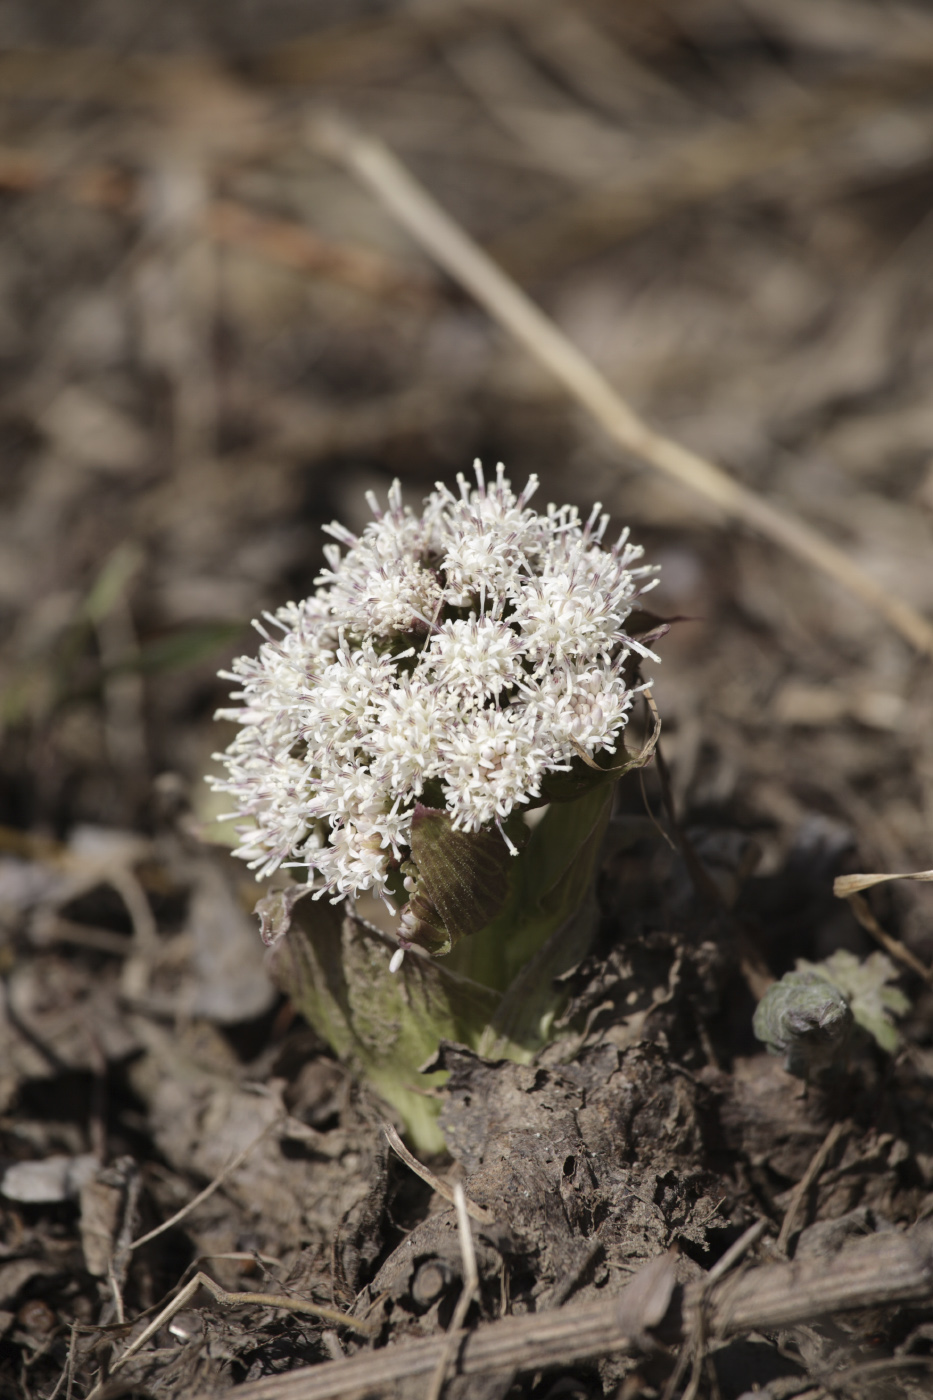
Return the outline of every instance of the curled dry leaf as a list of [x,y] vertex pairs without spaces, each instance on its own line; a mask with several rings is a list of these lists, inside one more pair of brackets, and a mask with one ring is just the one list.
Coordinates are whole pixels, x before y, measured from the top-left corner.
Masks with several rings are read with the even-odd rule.
[[844,898],[882,883],[900,880],[909,880],[921,882],[933,882],[933,870],[905,873],[852,874],[836,877],[832,890],[837,897]]

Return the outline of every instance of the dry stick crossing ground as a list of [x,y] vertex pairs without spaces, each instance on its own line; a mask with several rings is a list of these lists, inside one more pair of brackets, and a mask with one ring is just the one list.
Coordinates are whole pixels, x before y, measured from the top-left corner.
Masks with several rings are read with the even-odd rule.
[[627,404],[598,369],[464,231],[388,149],[334,115],[316,117],[307,127],[312,147],[338,160],[375,194],[424,249],[593,415],[617,445],[689,489],[725,515],[751,528],[841,584],[903,635],[918,651],[933,657],[933,626],[918,611],[880,585],[819,531],[732,479],[724,470],[650,427]]
[[[720,1338],[829,1317],[850,1310],[929,1300],[933,1295],[933,1226],[926,1224],[905,1233],[893,1232],[871,1237],[840,1251],[829,1277],[822,1259],[766,1265],[720,1278],[710,1289],[705,1279],[683,1298],[683,1321],[669,1340],[690,1339],[702,1311],[706,1337]],[[638,1351],[650,1329],[659,1328],[666,1318],[674,1289],[673,1258],[668,1254],[649,1261],[618,1298],[594,1304],[570,1305],[554,1312],[509,1318],[478,1328],[464,1339],[455,1373],[464,1376],[543,1368],[625,1351]],[[433,1374],[447,1353],[448,1337],[443,1335],[249,1383],[237,1389],[238,1400],[328,1400]],[[928,1357],[910,1358],[919,1369],[929,1368]]]

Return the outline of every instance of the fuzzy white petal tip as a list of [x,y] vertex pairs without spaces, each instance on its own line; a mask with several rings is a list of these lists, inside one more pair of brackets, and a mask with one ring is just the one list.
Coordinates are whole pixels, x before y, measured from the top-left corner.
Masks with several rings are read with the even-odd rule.
[[406,951],[404,947],[399,947],[393,954],[390,960],[388,969],[391,974],[397,974],[401,967],[405,956]]

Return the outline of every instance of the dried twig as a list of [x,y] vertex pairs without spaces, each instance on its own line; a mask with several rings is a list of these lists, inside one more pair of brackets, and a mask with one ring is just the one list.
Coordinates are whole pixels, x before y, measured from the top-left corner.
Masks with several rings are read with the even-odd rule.
[[[328,278],[374,296],[397,300],[416,308],[427,307],[436,299],[436,289],[427,277],[400,265],[377,251],[346,243],[335,243],[296,221],[268,216],[228,198],[206,203],[201,222],[202,232],[215,243],[237,249],[270,264]],[[115,166],[89,166],[65,179],[59,178],[55,164],[33,151],[0,148],[0,190],[22,195],[49,188],[73,203],[130,214],[137,211],[140,200],[139,182]]]
[[249,1145],[229,1161],[219,1174],[196,1196],[167,1220],[127,1246],[127,1251],[131,1252],[149,1242],[181,1221],[193,1210],[212,1195],[234,1171],[238,1169],[250,1154],[282,1120],[280,1116],[272,1120]]
[[836,1397],[849,1391],[850,1382],[863,1381],[903,1370],[925,1369],[933,1374],[933,1357],[921,1355],[899,1355],[894,1357],[879,1358],[873,1361],[861,1361],[840,1370],[817,1373],[822,1387],[818,1395]]
[[[695,1328],[698,1308],[705,1308],[710,1338],[806,1322],[844,1311],[933,1298],[933,1226],[925,1224],[906,1232],[884,1232],[841,1249],[829,1274],[822,1260],[805,1260],[761,1266],[720,1280],[710,1291],[703,1280],[685,1295],[682,1326],[685,1334]],[[635,1349],[647,1328],[658,1326],[666,1315],[673,1285],[673,1259],[662,1255],[645,1266],[617,1299],[564,1307],[553,1312],[506,1318],[476,1329],[464,1339],[457,1361],[457,1375],[475,1375],[507,1370],[540,1369]],[[337,1362],[296,1370],[239,1387],[236,1400],[329,1400],[433,1373],[448,1341],[441,1336],[393,1346]]]
[[598,369],[430,196],[402,163],[381,144],[361,134],[336,117],[319,117],[310,124],[309,139],[316,149],[343,163],[381,202],[448,273],[475,297],[489,313],[591,413],[618,445],[685,486],[730,517],[740,521],[841,584],[896,629],[918,650],[933,656],[933,625],[910,605],[892,595],[816,529],[737,482],[717,466],[653,429],[620,397]]
[[769,1223],[766,1218],[760,1218],[745,1230],[709,1271],[704,1282],[708,1291],[731,1271],[757,1243],[765,1232]]
[[[132,1234],[137,1225],[139,1199],[142,1188],[142,1177],[135,1163],[131,1158],[124,1158],[114,1165],[113,1171],[120,1171],[122,1178],[122,1217],[117,1237],[113,1240],[108,1266],[108,1280],[112,1294],[113,1316],[118,1324],[123,1323],[125,1314],[122,1294],[132,1254]],[[84,1211],[82,1202],[82,1219]]]
[[933,985],[933,969],[924,964],[906,945],[888,933],[878,921],[864,896],[859,893],[852,893],[847,896],[848,902],[859,924],[895,959],[919,976],[929,985]]
[[401,299],[415,305],[428,306],[437,294],[428,280],[396,265],[377,252],[330,242],[294,221],[263,216],[234,201],[216,201],[207,207],[204,218],[204,231],[216,242],[240,249],[266,261],[303,272],[328,276],[375,295]]
[[814,90],[799,92],[759,114],[736,123],[714,123],[683,140],[655,150],[620,180],[594,182],[497,237],[492,246],[494,257],[524,275],[540,277],[570,258],[579,259],[643,230],[678,211],[712,200],[804,157],[847,130],[855,134],[875,118],[879,109],[902,103],[927,89],[930,79],[929,55],[920,53],[911,61],[894,63],[879,77],[876,64],[863,73],[849,73]]
[[[764,1266],[722,1281],[709,1298],[710,1322],[713,1335],[728,1336],[756,1329],[792,1325],[855,1309],[881,1307],[907,1301],[933,1298],[933,1226],[925,1223],[905,1232],[885,1232],[870,1236],[840,1250],[828,1272],[823,1259],[804,1259]],[[686,1300],[687,1312],[694,1304],[693,1293]]]
[[[670,1253],[653,1259],[641,1269],[617,1298],[604,1302],[509,1318],[476,1329],[464,1338],[457,1358],[456,1375],[475,1375],[506,1370],[538,1369],[597,1355],[606,1355],[634,1349],[649,1328],[659,1325],[667,1312],[674,1285],[675,1261]],[[409,1384],[415,1377],[433,1374],[448,1345],[448,1335],[441,1335],[266,1379],[242,1387],[236,1400],[325,1400],[371,1390],[380,1392],[397,1380]]]
[[803,1176],[794,1189],[777,1239],[777,1249],[785,1253],[802,1204],[807,1194],[820,1175],[839,1139],[849,1128],[848,1123],[838,1122],[833,1125],[820,1147],[811,1160]]
[[[256,1292],[230,1292],[224,1289],[205,1273],[200,1270],[146,1327],[110,1366],[108,1374],[113,1375],[140,1351],[156,1332],[188,1304],[200,1288],[204,1287],[216,1301],[225,1306],[233,1307],[251,1305],[277,1308],[294,1313],[311,1315],[329,1322],[335,1326],[345,1326],[365,1335],[373,1335],[377,1329],[371,1325],[323,1305],[285,1295]],[[87,1399],[96,1395],[101,1388],[98,1384]]]
[[31,938],[33,945],[43,949],[56,944],[64,944],[104,952],[115,958],[125,958],[132,953],[132,943],[125,935],[116,933],[112,930],[76,922],[50,912],[43,911],[43,917],[31,928]]
[[[415,1158],[403,1142],[395,1128],[391,1124],[383,1123],[382,1128],[388,1144],[404,1163],[439,1195],[451,1204],[456,1205],[456,1188],[453,1190],[437,1176]],[[492,1225],[496,1218],[487,1210],[464,1196],[466,1213],[481,1224]]]
[[55,1386],[48,1396],[47,1400],[55,1400],[67,1380],[67,1390],[66,1395],[70,1397],[75,1367],[76,1345],[78,1330],[78,1324],[74,1321],[71,1325],[68,1352],[65,1366]]
[[717,1283],[736,1267],[762,1236],[769,1222],[762,1217],[745,1230],[707,1274],[702,1283],[702,1293],[697,1304],[696,1323],[682,1344],[675,1367],[664,1390],[663,1400],[672,1400],[691,1356],[693,1361],[690,1381],[684,1396],[684,1400],[695,1395],[698,1389],[706,1353],[706,1345],[708,1334],[708,1321],[705,1303]]

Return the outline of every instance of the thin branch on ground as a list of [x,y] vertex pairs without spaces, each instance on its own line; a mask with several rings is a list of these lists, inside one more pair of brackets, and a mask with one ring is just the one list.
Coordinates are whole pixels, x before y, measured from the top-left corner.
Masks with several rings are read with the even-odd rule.
[[695,1323],[682,1344],[674,1370],[665,1388],[663,1400],[672,1400],[688,1363],[692,1359],[691,1377],[682,1400],[693,1400],[698,1390],[707,1353],[708,1322],[705,1303],[715,1285],[736,1267],[760,1239],[768,1227],[768,1219],[761,1218],[748,1227],[717,1262],[702,1281],[702,1290],[697,1305]]
[[[732,1273],[707,1290],[705,1278],[686,1292],[680,1336],[687,1337],[695,1327],[698,1308],[706,1309],[708,1336],[718,1338],[803,1323],[847,1311],[933,1299],[933,1226],[925,1224],[906,1232],[881,1232],[840,1250],[828,1275],[823,1259],[781,1262]],[[673,1260],[661,1255],[644,1267],[617,1299],[573,1305],[555,1311],[502,1319],[475,1329],[464,1338],[458,1355],[456,1375],[473,1375],[544,1368],[637,1349],[646,1332],[666,1317],[671,1290],[662,1296],[663,1308],[645,1304],[643,1279],[653,1269],[668,1270],[669,1285],[673,1288]],[[236,1400],[329,1400],[433,1373],[449,1339],[445,1335],[391,1346],[341,1361],[293,1371],[239,1387]]]
[[594,416],[617,445],[686,487],[729,518],[741,522],[838,582],[893,627],[918,650],[933,657],[933,625],[913,607],[883,587],[818,530],[739,483],[713,463],[651,428],[621,397],[591,361],[442,208],[388,148],[351,128],[343,119],[331,115],[318,117],[309,124],[309,140],[314,149],[340,162],[374,194],[442,268],[463,287]]
[[802,1205],[807,1194],[815,1183],[826,1165],[833,1150],[840,1139],[850,1128],[850,1124],[843,1122],[836,1122],[831,1128],[823,1142],[811,1160],[803,1176],[794,1189],[777,1240],[777,1249],[783,1253],[787,1252],[789,1242]]
[[705,1279],[706,1289],[710,1289],[730,1272],[758,1242],[767,1229],[770,1222],[765,1218],[760,1218],[747,1228],[739,1238],[729,1248],[710,1270]]

